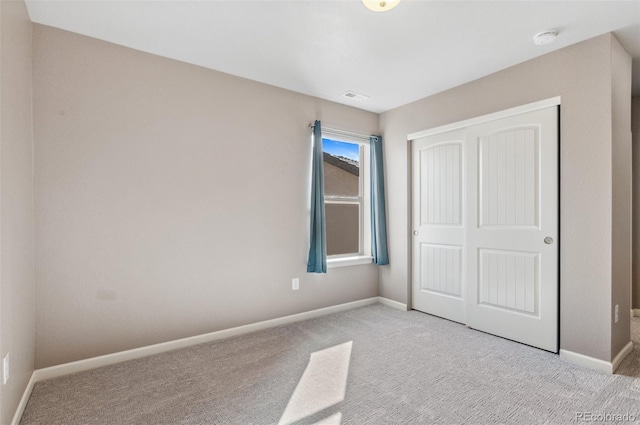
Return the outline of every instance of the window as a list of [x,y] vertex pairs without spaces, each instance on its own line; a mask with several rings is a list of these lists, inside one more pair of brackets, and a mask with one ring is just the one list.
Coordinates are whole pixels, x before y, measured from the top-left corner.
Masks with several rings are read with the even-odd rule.
[[[347,265],[371,262],[370,245],[369,178],[368,170],[369,148],[368,142],[347,139],[328,134],[323,134],[324,201],[325,205],[327,253],[328,264],[335,265]],[[353,259],[360,259],[354,264]]]

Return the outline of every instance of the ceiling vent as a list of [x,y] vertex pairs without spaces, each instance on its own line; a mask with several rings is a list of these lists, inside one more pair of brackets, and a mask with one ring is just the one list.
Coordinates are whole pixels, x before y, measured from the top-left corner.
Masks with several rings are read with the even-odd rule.
[[368,96],[353,92],[354,91],[348,91],[342,95],[344,97],[355,100],[361,101],[369,99],[369,96]]

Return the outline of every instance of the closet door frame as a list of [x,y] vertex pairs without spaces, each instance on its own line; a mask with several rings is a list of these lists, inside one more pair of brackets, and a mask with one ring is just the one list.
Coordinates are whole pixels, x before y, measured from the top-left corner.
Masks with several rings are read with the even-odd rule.
[[[559,291],[560,287],[560,270],[561,266],[559,245],[560,225],[560,172],[559,168],[560,156],[560,113],[561,97],[555,97],[478,117],[418,132],[410,134],[406,137],[409,142],[409,152],[412,157],[410,163],[415,168],[415,161],[412,154],[413,150],[413,140],[422,139],[444,133],[459,130],[461,131],[471,127],[513,116],[548,108],[555,107],[558,112],[557,122],[558,140],[558,159],[557,181],[558,211],[556,243],[558,244],[557,261],[557,288],[558,292],[557,305],[557,331],[555,336],[557,340],[556,349],[550,350],[557,352],[560,340],[560,333],[559,329],[560,319]],[[408,235],[411,253],[408,260],[409,281],[408,290],[408,305],[409,309],[415,308],[413,298],[415,289],[414,274],[416,266],[414,259],[415,255],[414,230],[414,207],[415,197],[414,178],[415,170],[409,170],[409,192],[410,198],[409,202],[410,214]]]

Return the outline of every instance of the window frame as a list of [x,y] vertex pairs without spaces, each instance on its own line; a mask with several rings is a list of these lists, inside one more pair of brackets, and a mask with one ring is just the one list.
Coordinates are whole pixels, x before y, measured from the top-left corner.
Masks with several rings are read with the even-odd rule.
[[[329,139],[333,141],[359,145],[359,194],[358,198],[359,212],[359,251],[356,253],[351,253],[331,255],[327,255],[327,267],[330,268],[366,264],[370,264],[373,260],[371,252],[371,213],[370,204],[371,200],[370,155],[370,140],[351,136],[336,131],[322,130],[322,139]],[[338,196],[333,196],[329,197],[323,193],[323,199],[325,210],[327,203],[342,204],[355,204],[354,197]]]

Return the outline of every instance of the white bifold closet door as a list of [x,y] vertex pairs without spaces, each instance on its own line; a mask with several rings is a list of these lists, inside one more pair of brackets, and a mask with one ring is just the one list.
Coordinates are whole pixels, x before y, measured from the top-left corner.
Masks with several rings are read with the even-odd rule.
[[454,131],[427,136],[412,142],[413,181],[413,308],[465,324],[473,328],[551,351],[558,352],[558,141],[557,107],[552,107],[496,120]]

